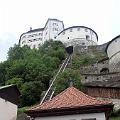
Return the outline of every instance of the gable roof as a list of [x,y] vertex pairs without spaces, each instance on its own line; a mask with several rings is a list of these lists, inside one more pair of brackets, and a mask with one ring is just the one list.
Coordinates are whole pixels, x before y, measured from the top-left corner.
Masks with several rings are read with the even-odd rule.
[[17,104],[18,103],[18,99],[17,101],[19,94],[20,96],[20,92],[17,87],[18,86],[11,84],[13,85],[8,85],[0,87],[0,98],[5,99],[5,100],[10,102],[14,104]]
[[89,106],[104,105],[113,104],[109,101],[104,101],[98,100],[92,97],[85,94],[77,89],[73,87],[70,87],[68,88],[59,94],[49,101],[45,102],[42,104],[36,105],[32,107],[29,109],[27,110],[30,111],[37,111],[48,110],[57,109],[72,108],[78,107]]

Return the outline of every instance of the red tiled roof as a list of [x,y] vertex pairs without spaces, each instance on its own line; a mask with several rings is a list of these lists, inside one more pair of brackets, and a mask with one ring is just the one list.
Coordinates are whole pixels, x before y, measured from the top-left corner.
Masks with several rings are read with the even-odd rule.
[[72,108],[84,106],[88,106],[91,105],[89,106],[103,105],[112,104],[112,102],[108,101],[98,100],[92,97],[85,94],[77,89],[73,87],[70,87],[68,88],[59,94],[49,101],[45,102],[44,103],[40,105],[41,104],[32,107],[29,109],[27,110],[30,111],[28,110],[32,111],[30,110],[35,111],[33,110],[38,111],[52,109],[57,109],[68,108]]

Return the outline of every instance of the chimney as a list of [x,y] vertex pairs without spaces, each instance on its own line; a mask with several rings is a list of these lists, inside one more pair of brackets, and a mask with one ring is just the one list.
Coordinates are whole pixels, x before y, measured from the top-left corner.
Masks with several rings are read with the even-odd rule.
[[32,29],[32,27],[30,27],[30,32]]

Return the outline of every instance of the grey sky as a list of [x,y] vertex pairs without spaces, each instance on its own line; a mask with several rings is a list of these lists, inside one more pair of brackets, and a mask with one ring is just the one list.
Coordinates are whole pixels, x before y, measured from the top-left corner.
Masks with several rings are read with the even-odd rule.
[[99,39],[98,45],[106,42],[109,41],[120,33],[120,13],[119,15],[120,7],[120,0],[0,0],[0,61],[4,61],[6,58],[8,49],[16,43],[18,43],[20,35],[24,32],[28,31],[29,27],[36,28],[44,27],[45,24],[48,18],[56,18],[63,21],[66,29],[67,26],[68,27],[75,25],[81,25],[89,27],[96,31],[98,35]]

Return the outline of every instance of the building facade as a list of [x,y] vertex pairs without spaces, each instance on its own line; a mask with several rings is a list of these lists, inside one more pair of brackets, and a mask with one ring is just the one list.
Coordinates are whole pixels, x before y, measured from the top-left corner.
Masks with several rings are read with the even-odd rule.
[[77,46],[75,45],[84,46],[90,46],[97,45],[98,37],[97,33],[93,30],[90,28],[83,26],[74,26],[64,29],[64,25],[63,21],[62,21],[55,19],[48,19],[46,23],[44,28],[34,29],[32,30],[31,28],[29,32],[24,33],[20,36],[19,43],[21,47],[25,45],[27,45],[31,48],[37,48],[41,45],[46,41],[50,40],[51,39],[56,41],[60,40],[66,46]]
[[18,90],[16,85],[8,85],[6,86],[0,87],[0,109],[1,107],[0,112],[0,120],[16,120],[17,116],[17,111],[18,105],[17,107],[18,102],[16,101],[18,101],[18,97],[20,94],[19,90]]
[[64,29],[64,25],[62,21],[55,19],[48,19],[46,23],[44,28],[33,29],[33,31],[31,28],[29,32],[24,33],[20,36],[19,43],[21,47],[25,45],[29,46],[31,48],[37,48],[41,45],[46,41],[51,39],[55,39],[59,32],[60,32]]
[[83,46],[92,46],[97,45],[98,37],[95,31],[94,31],[90,28],[83,26],[74,26],[67,28],[60,32],[57,37],[57,40],[59,40],[63,42],[64,45],[65,43],[65,46],[78,46],[76,45]]

